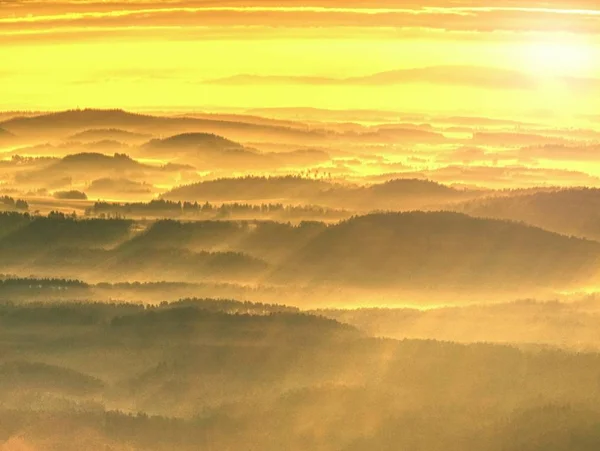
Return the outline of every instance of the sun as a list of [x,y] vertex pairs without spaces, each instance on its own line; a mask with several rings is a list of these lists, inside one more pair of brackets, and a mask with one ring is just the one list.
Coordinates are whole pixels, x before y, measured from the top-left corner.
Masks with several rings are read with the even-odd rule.
[[537,41],[529,43],[525,46],[524,57],[527,70],[542,76],[554,76],[567,75],[580,76],[588,74],[591,69],[593,62],[593,53],[588,45],[584,43],[565,39],[554,39],[552,40]]

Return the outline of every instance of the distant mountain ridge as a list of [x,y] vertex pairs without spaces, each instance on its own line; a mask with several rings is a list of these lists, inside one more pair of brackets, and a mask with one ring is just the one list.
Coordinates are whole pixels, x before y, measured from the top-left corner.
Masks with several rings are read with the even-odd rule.
[[64,133],[74,134],[91,129],[120,129],[125,128],[136,133],[156,134],[174,134],[192,132],[215,133],[226,135],[235,139],[255,139],[268,136],[278,139],[312,140],[317,139],[322,139],[325,135],[323,131],[294,128],[280,125],[264,124],[180,116],[157,116],[127,112],[119,109],[110,110],[90,109],[71,110],[31,116],[14,117],[0,123],[0,127],[17,134],[32,135],[42,132],[64,137]]

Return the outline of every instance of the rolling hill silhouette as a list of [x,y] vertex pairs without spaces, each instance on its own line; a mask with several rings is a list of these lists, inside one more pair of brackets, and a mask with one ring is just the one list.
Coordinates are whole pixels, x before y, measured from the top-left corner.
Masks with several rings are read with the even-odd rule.
[[394,286],[418,288],[422,290],[435,289],[516,289],[536,287],[568,286],[596,276],[600,245],[595,242],[570,238],[520,224],[494,220],[477,219],[462,214],[442,212],[410,212],[403,213],[373,214],[354,218],[328,227],[274,274],[274,280],[310,283],[339,283],[372,287]]
[[132,143],[139,143],[147,140],[152,136],[148,134],[142,134],[115,128],[110,129],[90,129],[74,134],[67,138],[70,141],[94,142],[108,140]]
[[143,167],[144,165],[134,160],[126,154],[115,154],[111,156],[98,153],[80,153],[66,156],[49,169],[63,170],[67,171],[80,170],[118,170],[137,169]]
[[482,195],[481,191],[458,189],[435,182],[427,180],[407,178],[400,178],[377,184],[361,187],[337,187],[318,196],[315,202],[324,205],[354,209],[360,211],[387,210],[404,210],[438,208],[444,205],[454,203],[466,199],[478,198]]
[[26,218],[10,214],[5,216],[5,235],[0,241],[0,272],[20,274],[23,269],[54,277],[67,277],[76,269],[82,274],[93,274],[93,281],[109,277],[121,280],[151,280],[157,273],[171,281],[198,281],[207,278],[234,282],[238,279],[263,275],[270,270],[266,283],[287,283],[320,287],[333,286],[374,290],[386,289],[415,290],[425,293],[453,292],[527,294],[535,292],[587,286],[596,279],[600,254],[600,244],[593,241],[571,238],[522,224],[488,219],[479,219],[452,212],[372,213],[332,225],[306,222],[296,226],[269,222],[203,221],[189,222],[157,221],[142,233],[132,233],[132,221],[102,220],[77,221],[66,218]]
[[149,184],[137,182],[136,181],[124,178],[101,178],[92,181],[85,190],[92,194],[100,194],[114,197],[115,195],[130,194],[151,193],[154,191],[154,187]]
[[19,183],[52,189],[72,189],[74,184],[79,184],[78,188],[82,189],[88,185],[95,179],[107,178],[120,179],[124,178],[133,180],[141,183],[153,180],[155,181],[177,175],[183,171],[187,173],[188,169],[181,166],[172,165],[156,166],[138,162],[125,153],[115,153],[110,155],[94,152],[84,152],[66,156],[56,161],[51,162],[42,168],[34,168],[16,173],[15,180]]
[[154,139],[140,147],[141,155],[181,162],[190,162],[200,168],[221,169],[277,169],[283,166],[302,164],[314,164],[329,160],[329,155],[323,151],[305,150],[300,150],[285,152],[262,152],[217,135],[209,133],[185,133],[162,139]]
[[458,205],[457,210],[476,216],[520,221],[558,233],[577,236],[600,241],[600,189],[586,188],[575,188],[573,189],[555,189],[548,192],[539,192],[510,196],[488,197]]
[[141,147],[149,151],[164,150],[185,152],[191,150],[224,150],[231,149],[242,150],[246,148],[238,143],[214,134],[206,133],[186,133],[173,136],[163,139],[153,139]]
[[402,210],[433,207],[480,197],[484,193],[480,191],[456,189],[432,181],[417,179],[395,179],[384,183],[367,186],[342,185],[325,180],[318,180],[292,176],[285,177],[261,177],[227,178],[197,183],[172,189],[160,196],[164,199],[178,201],[225,201],[248,200],[285,200],[289,202],[303,202],[335,208],[355,209],[359,211],[386,210]]
[[92,129],[126,129],[133,132],[145,134],[177,134],[189,132],[217,133],[229,136],[233,139],[263,139],[263,138],[288,140],[290,139],[309,142],[322,139],[326,136],[325,132],[267,124],[260,124],[237,121],[216,120],[181,116],[156,116],[132,113],[117,109],[110,110],[90,109],[71,110],[28,117],[22,116],[9,119],[0,123],[0,127],[23,136],[37,136],[42,132],[46,137],[70,135]]
[[102,389],[104,384],[98,379],[73,370],[52,365],[34,362],[18,361],[11,361],[0,364],[0,381],[3,386],[11,386],[15,392],[25,390],[39,390],[69,394],[78,394],[80,395],[98,392]]
[[163,194],[161,198],[168,200],[205,201],[253,200],[280,199],[284,198],[295,199],[308,199],[323,191],[331,189],[334,185],[325,181],[315,180],[292,176],[284,177],[260,177],[226,178],[211,181],[201,182],[176,188]]

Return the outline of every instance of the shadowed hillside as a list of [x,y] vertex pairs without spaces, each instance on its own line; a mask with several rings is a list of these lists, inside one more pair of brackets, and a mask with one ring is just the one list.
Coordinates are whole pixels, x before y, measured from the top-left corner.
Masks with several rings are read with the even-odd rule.
[[466,213],[477,216],[520,221],[562,234],[578,236],[600,241],[600,189],[578,188],[580,189],[557,189],[547,192],[539,192],[530,194],[487,198],[459,205],[458,209]]
[[6,141],[10,140],[15,137],[14,134],[13,134],[2,128],[0,128],[0,141]]
[[338,283],[376,287],[386,286],[411,287],[425,289],[459,289],[470,288],[518,289],[528,287],[568,286],[595,277],[600,246],[593,242],[569,238],[513,223],[478,219],[454,213],[430,213],[415,212],[399,214],[376,214],[354,218],[328,228],[285,264],[276,274],[276,279],[302,281],[313,283]]
[[596,280],[600,245],[592,241],[570,238],[521,224],[492,220],[477,219],[457,213],[436,212],[432,213],[410,212],[360,216],[331,225],[320,222],[302,222],[296,225],[265,221],[203,221],[183,222],[168,220],[145,224],[128,220],[78,219],[59,214],[45,218],[5,214],[0,222],[5,231],[0,241],[0,272],[25,276],[30,274],[71,278],[75,273],[90,281],[153,281],[158,273],[162,280],[176,282],[202,282],[218,280],[222,282],[288,283],[341,290],[361,289],[375,295],[381,290],[422,292],[433,298],[456,295],[459,300],[465,295],[507,296],[516,294],[531,295],[565,289],[584,288]]

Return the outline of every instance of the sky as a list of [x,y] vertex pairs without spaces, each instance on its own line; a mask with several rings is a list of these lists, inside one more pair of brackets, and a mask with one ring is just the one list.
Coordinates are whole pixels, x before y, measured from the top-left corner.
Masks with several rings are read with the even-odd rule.
[[182,110],[215,108],[300,107],[380,109],[415,112],[455,112],[518,117],[530,115],[557,117],[598,114],[600,102],[600,3],[596,0],[494,0],[431,0],[424,2],[397,0],[232,0],[228,1],[84,0],[62,1],[0,0],[0,110],[52,110],[81,107]]

